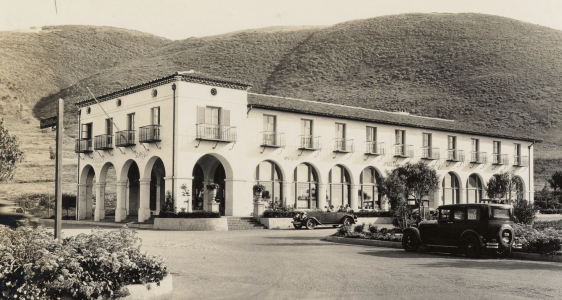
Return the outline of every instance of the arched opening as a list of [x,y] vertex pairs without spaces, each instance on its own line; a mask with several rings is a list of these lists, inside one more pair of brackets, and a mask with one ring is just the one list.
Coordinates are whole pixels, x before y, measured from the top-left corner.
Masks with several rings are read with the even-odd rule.
[[[193,168],[192,173],[194,177],[191,183],[194,196],[192,203],[194,209],[203,209],[205,210],[216,209],[211,207],[205,207],[218,202],[218,210],[221,215],[232,215],[234,207],[233,194],[229,189],[232,189],[232,180],[226,181],[233,178],[232,169],[226,160],[221,156],[214,154],[207,154],[199,158]],[[214,196],[204,188],[211,181],[219,185],[213,199],[209,199]]]
[[96,198],[95,200],[94,186],[96,183],[96,179],[95,172],[93,166],[88,165],[83,168],[80,179],[79,207],[80,207],[78,219],[93,219],[95,204]]
[[205,179],[203,170],[199,164],[196,164],[192,172],[192,178],[193,176],[192,185],[193,196],[192,199],[192,210],[203,210],[204,198],[204,183]]
[[318,207],[318,200],[317,196],[318,188],[318,175],[316,170],[310,165],[306,163],[302,163],[295,168],[292,188],[294,197],[295,197],[298,209],[310,209]]
[[100,172],[100,181],[100,197],[104,197],[97,202],[97,204],[99,207],[98,213],[99,215],[96,219],[102,220],[106,218],[114,218],[117,202],[117,196],[116,192],[117,188],[117,176],[115,167],[112,163],[108,162],[102,168]]
[[350,201],[351,199],[351,185],[350,177],[348,172],[343,166],[337,165],[330,170],[328,179],[329,183],[327,193],[327,205],[336,208],[347,205],[351,205]]
[[215,201],[219,203],[219,211],[221,215],[225,216],[226,204],[226,172],[224,166],[220,162],[214,171],[212,177],[214,183],[220,184],[216,194]]
[[164,178],[166,175],[165,168],[163,162],[160,158],[157,158],[152,167],[150,181],[150,195],[149,204],[150,210],[154,212],[154,214],[159,214],[160,210],[164,203],[165,197],[165,182]]
[[445,175],[445,177],[442,182],[442,191],[443,189],[442,203],[443,205],[448,204],[455,204],[460,203],[460,190],[459,179],[454,173],[450,172]]
[[282,187],[283,185],[283,180],[282,173],[279,167],[276,163],[269,161],[262,161],[256,168],[254,174],[255,184],[263,184],[266,188],[262,194],[262,198],[269,203],[274,203],[275,207],[277,207],[284,204],[281,202],[284,200]]
[[127,204],[127,215],[134,216],[138,216],[138,212],[140,205],[140,174],[139,169],[137,164],[133,161],[130,165],[127,172],[128,201]]
[[366,167],[362,172],[360,177],[360,181],[361,187],[359,191],[359,203],[360,209],[378,209],[382,210],[382,196],[378,192],[377,186],[381,179],[381,175],[375,168],[371,167]]
[[483,185],[479,175],[477,174],[471,174],[469,177],[467,184],[467,203],[480,203],[482,199],[483,195]]
[[519,176],[513,176],[512,180],[513,182],[513,189],[512,193],[511,198],[512,199],[516,201],[523,200],[525,199],[525,188],[524,183],[521,177]]

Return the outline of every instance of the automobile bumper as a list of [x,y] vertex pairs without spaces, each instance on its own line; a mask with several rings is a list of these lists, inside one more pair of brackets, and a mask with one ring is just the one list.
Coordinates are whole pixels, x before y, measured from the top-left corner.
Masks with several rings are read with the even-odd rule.
[[499,243],[487,243],[486,246],[486,248],[491,249],[498,249],[499,247]]

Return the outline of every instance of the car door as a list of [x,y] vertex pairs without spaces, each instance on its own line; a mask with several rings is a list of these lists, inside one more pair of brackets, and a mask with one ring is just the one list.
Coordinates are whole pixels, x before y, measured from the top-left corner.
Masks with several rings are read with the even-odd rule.
[[438,229],[438,244],[443,245],[450,245],[451,243],[453,228],[453,208],[444,207],[439,209]]
[[453,221],[451,230],[451,234],[450,238],[452,242],[454,245],[458,245],[460,241],[460,237],[462,233],[466,230],[466,222],[467,208],[465,207],[456,207],[453,209],[452,216],[452,221]]

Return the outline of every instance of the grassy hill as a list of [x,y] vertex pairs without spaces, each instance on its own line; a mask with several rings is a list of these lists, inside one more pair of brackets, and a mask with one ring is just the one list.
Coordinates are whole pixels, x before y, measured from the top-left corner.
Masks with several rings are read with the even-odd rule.
[[[89,87],[98,95],[136,84],[180,70],[195,70],[228,78],[234,78],[252,83],[254,92],[273,94],[388,110],[407,109],[414,114],[455,119],[506,133],[517,131],[544,139],[545,143],[538,145],[535,152],[537,185],[542,186],[547,175],[562,165],[558,147],[562,145],[561,123],[562,91],[562,31],[501,17],[477,14],[405,14],[348,22],[327,27],[285,28],[270,28],[244,31],[216,36],[175,41],[152,49],[99,72],[38,101],[34,109],[35,116],[46,116],[53,108],[51,104],[61,96],[67,101],[67,111],[74,111],[73,102],[90,98],[85,87]],[[67,132],[71,137],[76,134],[74,114],[69,114]]]

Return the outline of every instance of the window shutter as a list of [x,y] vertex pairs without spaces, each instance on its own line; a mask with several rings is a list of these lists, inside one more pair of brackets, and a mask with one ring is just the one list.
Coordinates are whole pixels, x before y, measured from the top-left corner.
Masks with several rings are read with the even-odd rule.
[[222,109],[221,116],[221,125],[230,126],[230,110],[224,109]]
[[204,124],[205,122],[205,107],[199,106],[198,105],[197,116],[197,124]]

